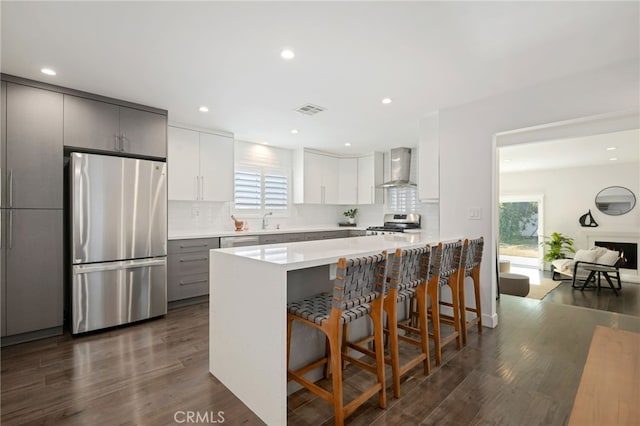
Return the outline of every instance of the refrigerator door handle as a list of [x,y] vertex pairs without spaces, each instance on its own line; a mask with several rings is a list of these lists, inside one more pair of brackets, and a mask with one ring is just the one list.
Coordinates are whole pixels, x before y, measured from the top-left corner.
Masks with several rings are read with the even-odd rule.
[[204,200],[204,176],[200,176],[201,185],[200,186],[200,200]]
[[9,210],[9,221],[8,228],[9,226],[8,244],[8,248],[11,249],[12,249],[13,226],[13,210]]
[[11,168],[9,171],[8,177],[9,189],[9,208],[12,208],[13,206],[13,172]]
[[130,269],[153,266],[161,266],[166,264],[166,258],[162,258],[146,259],[138,260],[120,261],[96,264],[76,265],[73,266],[73,274],[81,274],[114,270]]

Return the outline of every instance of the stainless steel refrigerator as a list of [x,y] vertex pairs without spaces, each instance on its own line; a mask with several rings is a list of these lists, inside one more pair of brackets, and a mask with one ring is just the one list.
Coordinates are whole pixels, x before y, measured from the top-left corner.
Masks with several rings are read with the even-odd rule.
[[167,219],[166,162],[81,153],[70,153],[71,249],[71,329],[74,334],[123,324],[166,314],[167,310],[166,267]]

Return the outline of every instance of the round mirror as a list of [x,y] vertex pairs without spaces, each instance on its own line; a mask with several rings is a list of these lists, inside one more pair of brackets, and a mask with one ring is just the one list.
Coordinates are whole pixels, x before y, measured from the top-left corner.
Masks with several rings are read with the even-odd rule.
[[634,208],[636,201],[635,195],[629,189],[618,186],[612,186],[602,190],[596,195],[595,202],[597,209],[608,215],[622,215],[630,211]]

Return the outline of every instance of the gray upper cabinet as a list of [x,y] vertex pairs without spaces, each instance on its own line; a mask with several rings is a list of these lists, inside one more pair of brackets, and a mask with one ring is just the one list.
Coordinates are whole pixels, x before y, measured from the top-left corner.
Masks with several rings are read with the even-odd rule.
[[119,128],[119,106],[69,95],[64,95],[64,145],[105,151],[120,151]]
[[6,184],[5,186],[6,178],[6,114],[6,83],[2,80],[0,87],[0,99],[1,103],[0,110],[1,119],[0,130],[0,207],[6,207]]
[[111,152],[118,152],[162,158],[166,158],[166,143],[167,121],[165,115],[150,112],[70,95],[64,95],[64,146]]
[[63,95],[59,93],[17,84],[8,83],[7,87],[6,100],[6,162],[7,178],[3,180],[3,194],[6,190],[6,207],[19,208],[63,208],[63,146],[62,142],[63,128]]
[[166,117],[162,115],[125,107],[120,107],[120,133],[122,140],[122,148],[124,152],[140,155],[144,155],[163,158],[166,158],[167,124]]
[[5,212],[8,224],[7,236],[2,243],[6,253],[6,326],[8,335],[12,335],[62,326],[63,320],[63,261],[61,248],[63,221],[63,210],[16,209]]

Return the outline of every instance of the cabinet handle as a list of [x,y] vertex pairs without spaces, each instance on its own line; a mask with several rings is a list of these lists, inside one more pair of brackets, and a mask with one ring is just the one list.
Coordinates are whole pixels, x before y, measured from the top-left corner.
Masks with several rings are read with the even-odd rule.
[[116,151],[120,151],[119,140],[119,136],[116,134],[114,134],[114,148]]
[[195,284],[208,282],[208,279],[199,279],[201,280],[185,281],[180,281],[180,286],[191,285]]
[[12,245],[13,225],[13,211],[11,210],[9,210],[9,229],[8,244],[8,248],[11,249],[12,249]]
[[203,243],[205,244],[193,245],[182,245],[182,244],[178,247],[183,248],[191,248],[204,247],[208,247],[208,243]]
[[12,208],[13,206],[13,173],[11,168],[9,171],[8,182],[9,180],[9,208]]
[[195,200],[199,200],[199,178],[197,175],[195,178]]
[[202,176],[200,176],[200,182],[201,180],[200,189],[200,200],[204,200],[204,177]]
[[123,152],[125,152],[125,149],[126,137],[124,133],[121,136],[121,147],[120,151]]
[[205,261],[209,260],[208,259],[208,257],[202,257],[202,258],[184,259],[182,258],[178,261],[182,263],[187,262]]

